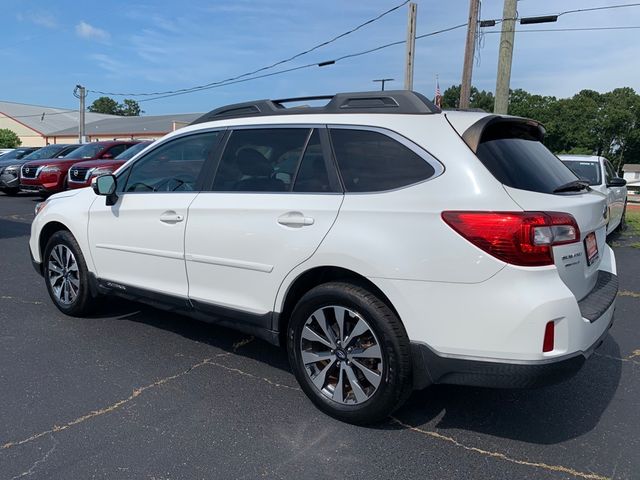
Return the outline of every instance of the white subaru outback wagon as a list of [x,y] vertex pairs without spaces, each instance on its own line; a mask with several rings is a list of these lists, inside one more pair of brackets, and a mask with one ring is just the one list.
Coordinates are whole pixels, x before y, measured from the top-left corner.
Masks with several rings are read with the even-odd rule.
[[31,231],[30,252],[56,307],[70,315],[86,315],[98,295],[114,293],[230,326],[287,348],[292,370],[305,393],[323,411],[347,422],[366,423],[381,420],[401,404],[414,388],[443,383],[505,387],[525,387],[557,382],[574,374],[602,341],[612,322],[618,286],[614,254],[606,243],[606,198],[581,181],[541,144],[545,129],[534,120],[472,112],[442,112],[418,92],[386,91],[294,99],[299,102],[326,99],[326,106],[285,107],[290,100],[248,102],[216,109],[143,150],[113,174],[97,178],[91,188],[57,194],[39,206]]

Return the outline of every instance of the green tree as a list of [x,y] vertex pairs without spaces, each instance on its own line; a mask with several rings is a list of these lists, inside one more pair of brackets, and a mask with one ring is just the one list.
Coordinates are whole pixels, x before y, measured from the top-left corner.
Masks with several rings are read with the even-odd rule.
[[[493,93],[484,90],[480,91],[475,87],[471,86],[470,104],[470,108],[481,109],[487,112],[491,112],[493,109],[495,99]],[[461,85],[455,85],[448,88],[443,92],[442,99],[442,107],[445,109],[452,109],[459,108],[459,102]]]
[[21,145],[22,142],[16,133],[9,129],[0,129],[0,148],[15,148]]
[[116,115],[120,115],[120,107],[119,103],[110,97],[102,96],[95,100],[88,108],[88,112],[107,114]]
[[103,96],[95,100],[88,108],[89,112],[125,116],[137,116],[143,113],[137,101],[130,99],[125,99],[122,104],[109,97]]
[[145,112],[141,110],[141,109],[137,101],[130,99],[125,99],[120,107],[120,115],[127,116],[138,116]]

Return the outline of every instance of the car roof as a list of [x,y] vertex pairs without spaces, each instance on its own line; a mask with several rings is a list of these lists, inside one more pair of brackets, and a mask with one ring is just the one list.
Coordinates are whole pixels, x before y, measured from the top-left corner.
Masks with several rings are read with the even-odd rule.
[[592,155],[587,155],[561,154],[557,156],[562,160],[569,161],[586,161],[597,162],[601,159],[605,159],[604,157]]

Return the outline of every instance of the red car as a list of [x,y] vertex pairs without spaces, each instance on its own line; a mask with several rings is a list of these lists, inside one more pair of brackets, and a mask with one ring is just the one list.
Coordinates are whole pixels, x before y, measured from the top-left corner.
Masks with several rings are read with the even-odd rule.
[[130,147],[138,143],[137,141],[107,141],[88,143],[59,159],[37,160],[25,163],[22,167],[20,173],[20,190],[28,192],[37,192],[44,197],[64,190],[68,187],[67,176],[69,168],[76,163],[100,159],[112,159]]
[[99,160],[82,162],[75,164],[69,169],[67,181],[69,189],[73,189],[87,187],[91,185],[92,178],[102,175],[111,174],[135,155],[152,143],[151,141],[143,141],[129,148],[117,156],[112,160],[107,160],[103,159]]

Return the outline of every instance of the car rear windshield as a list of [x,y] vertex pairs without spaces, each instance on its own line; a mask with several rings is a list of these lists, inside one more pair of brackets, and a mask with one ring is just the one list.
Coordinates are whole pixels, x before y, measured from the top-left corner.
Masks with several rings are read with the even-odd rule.
[[588,181],[590,185],[600,185],[601,181],[601,171],[598,163],[589,161],[588,162],[580,161],[562,161],[578,178]]
[[509,187],[542,193],[553,193],[558,188],[571,182],[575,182],[578,178],[570,170],[533,135],[529,135],[525,129],[512,129],[501,126],[484,133],[483,138],[477,149],[476,155],[497,180]]
[[78,158],[87,159],[94,158],[100,151],[104,149],[104,145],[100,144],[86,144],[78,148],[67,154],[64,158]]

